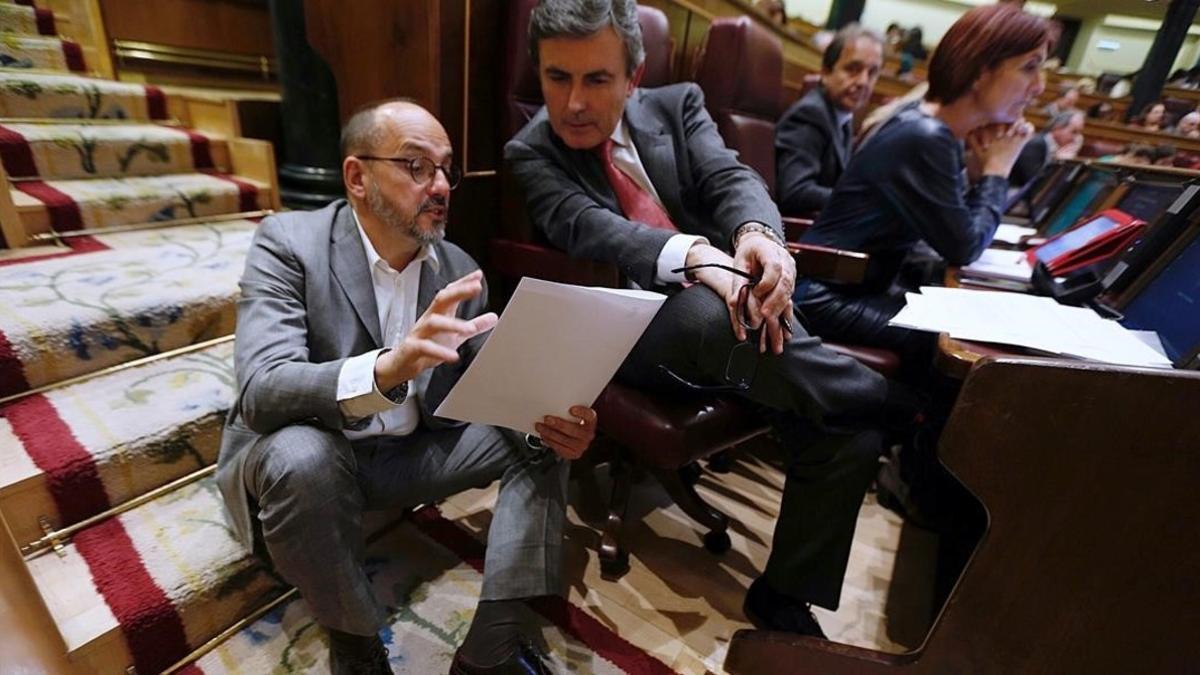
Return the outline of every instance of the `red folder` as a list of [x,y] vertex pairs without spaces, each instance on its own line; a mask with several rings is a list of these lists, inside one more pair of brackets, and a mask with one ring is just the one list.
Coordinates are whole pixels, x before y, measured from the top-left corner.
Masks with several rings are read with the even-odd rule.
[[1108,209],[1031,249],[1026,252],[1027,258],[1032,267],[1041,261],[1053,276],[1062,276],[1083,267],[1100,262],[1125,250],[1140,236],[1147,223],[1117,209]]

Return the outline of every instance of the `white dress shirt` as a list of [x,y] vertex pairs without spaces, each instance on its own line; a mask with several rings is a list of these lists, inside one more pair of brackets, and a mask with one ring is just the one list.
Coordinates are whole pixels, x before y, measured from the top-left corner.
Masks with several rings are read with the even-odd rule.
[[[355,439],[381,435],[403,436],[414,431],[420,420],[419,401],[422,394],[415,381],[410,381],[407,397],[398,405],[379,391],[374,375],[375,361],[385,349],[376,349],[346,360],[338,374],[337,399],[342,413],[349,419],[372,418],[367,426],[358,430],[343,430],[347,438]],[[429,264],[436,272],[440,264],[434,250],[425,245],[403,271],[398,272],[379,256],[352,210],[370,270],[381,335],[386,349],[397,347],[411,330],[415,322],[421,270],[424,264]]]
[[[650,194],[658,205],[667,211],[646,172],[622,119],[618,123],[610,137],[614,144],[612,155],[614,165]],[[709,244],[705,237],[679,233],[671,237],[660,252],[656,264],[656,281],[663,284],[684,282],[686,276],[681,273],[672,273],[671,270],[685,267],[688,250],[697,243]]]

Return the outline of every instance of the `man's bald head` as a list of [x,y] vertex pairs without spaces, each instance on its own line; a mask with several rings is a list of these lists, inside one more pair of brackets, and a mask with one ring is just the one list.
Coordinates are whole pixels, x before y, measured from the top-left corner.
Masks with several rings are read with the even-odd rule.
[[434,116],[413,100],[406,98],[393,98],[364,105],[355,111],[342,129],[340,144],[342,159],[350,156],[374,154],[395,134],[403,138],[410,129],[418,129],[446,139],[445,130]]

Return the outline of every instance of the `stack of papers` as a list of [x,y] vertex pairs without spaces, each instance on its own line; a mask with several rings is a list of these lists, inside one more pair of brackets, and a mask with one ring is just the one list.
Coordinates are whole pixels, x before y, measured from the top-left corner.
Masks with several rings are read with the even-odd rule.
[[1027,238],[1037,235],[1037,229],[1008,223],[1001,223],[998,227],[993,237],[993,241],[1014,245],[1020,244]]
[[1114,321],[1103,319],[1090,309],[1060,305],[1050,298],[1013,293],[930,287],[923,287],[920,293],[907,293],[907,305],[890,321],[891,325],[924,331],[945,332],[957,339],[1021,346],[1052,354],[1077,357],[1125,365],[1155,367],[1172,367],[1171,361]]
[[1032,278],[1033,270],[1029,263],[1025,252],[993,249],[986,249],[976,262],[959,269],[966,276],[987,279],[996,279],[1021,282],[1028,284]]

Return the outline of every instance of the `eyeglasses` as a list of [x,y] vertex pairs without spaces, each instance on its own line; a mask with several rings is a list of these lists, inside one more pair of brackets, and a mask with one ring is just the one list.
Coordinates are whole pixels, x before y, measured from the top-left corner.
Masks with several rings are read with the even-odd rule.
[[[698,385],[684,378],[663,365],[658,367],[670,379],[692,391],[713,393],[728,392],[746,392],[752,385],[756,372],[759,357],[758,350],[762,325],[755,325],[748,306],[749,295],[761,279],[743,270],[719,263],[708,263],[672,269],[672,273],[690,275],[699,269],[712,268],[725,270],[747,280],[739,289],[736,307],[737,319],[746,331],[746,339],[733,346],[726,364],[724,375],[725,385]],[[780,318],[780,325],[786,337],[793,333],[789,314],[786,310]]]
[[401,165],[406,165],[414,182],[422,186],[428,186],[434,179],[437,171],[441,170],[446,179],[450,189],[453,190],[461,183],[462,175],[460,168],[452,164],[438,165],[426,157],[409,158],[397,157],[385,157],[365,155],[354,155],[358,159],[362,160],[385,161]]

